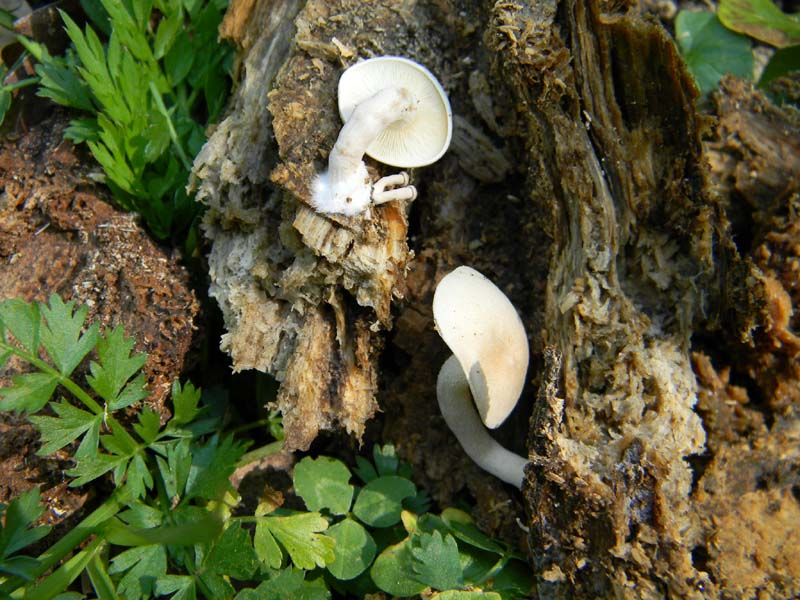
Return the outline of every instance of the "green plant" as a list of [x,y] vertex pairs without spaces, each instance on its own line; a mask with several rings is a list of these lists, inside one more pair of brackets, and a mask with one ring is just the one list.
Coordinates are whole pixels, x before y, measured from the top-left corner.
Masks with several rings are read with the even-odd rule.
[[766,66],[757,86],[765,89],[775,80],[800,70],[800,17],[784,13],[770,0],[721,0],[716,15],[706,11],[695,12],[683,10],[678,13],[675,23],[675,34],[681,53],[703,96],[714,89],[724,74],[731,73],[746,79],[752,79],[754,63],[750,38],[779,48]]
[[[52,295],[48,304],[29,303],[16,299],[0,302],[0,368],[13,357],[31,370],[14,376],[11,385],[0,390],[0,409],[27,413],[41,434],[41,456],[68,446],[74,447],[74,466],[65,473],[72,478],[71,487],[86,484],[110,473],[117,490],[101,506],[36,559],[24,561],[25,569],[15,572],[4,569],[6,576],[0,578],[0,594],[29,598],[50,598],[68,587],[85,569],[98,586],[108,578],[102,558],[110,544],[137,546],[180,539],[181,543],[210,542],[221,530],[222,518],[212,506],[232,490],[228,478],[245,452],[245,445],[215,433],[220,425],[219,417],[207,416],[200,404],[201,393],[190,384],[175,383],[172,389],[173,417],[162,427],[158,414],[147,408],[140,410],[129,431],[117,418],[116,413],[144,399],[143,354],[131,354],[133,343],[118,327],[102,335],[97,325],[86,327],[87,310]],[[7,510],[6,530],[19,531],[36,517],[29,508],[20,520]],[[94,540],[41,581],[35,581],[56,566],[93,534]],[[161,519],[144,507],[147,499],[166,509]],[[76,369],[92,352],[96,360],[89,361],[88,372],[77,378]],[[52,400],[58,388],[63,394],[59,401]],[[142,559],[157,553],[149,547]]]
[[150,230],[160,239],[176,233],[184,237],[201,209],[185,192],[192,160],[205,141],[204,126],[218,118],[229,90],[228,70],[233,50],[217,41],[217,29],[228,0],[83,0],[84,9],[107,39],[104,43],[93,27],[88,24],[83,31],[66,13],[61,13],[72,46],[63,57],[51,56],[44,46],[25,39],[20,40],[39,63],[36,68],[40,81],[39,94],[85,115],[72,121],[65,135],[77,143],[86,143],[104,171],[106,181],[120,205],[141,214]]
[[294,475],[295,490],[310,510],[320,511],[331,524],[325,533],[337,541],[333,551],[333,562],[326,562],[324,577],[330,587],[352,598],[380,591],[399,598],[424,594],[431,598],[467,600],[473,598],[529,598],[532,583],[527,566],[509,547],[486,536],[479,530],[467,513],[455,508],[448,508],[438,515],[428,512],[429,499],[424,491],[419,491],[410,479],[410,468],[399,461],[392,445],[374,448],[372,463],[357,456],[355,473],[364,485],[351,485],[351,471],[340,461],[327,457],[305,458],[296,465]]
[[[87,310],[53,295],[47,304],[10,300],[0,303],[0,368],[13,359],[16,370],[26,364],[28,370],[13,377],[11,386],[0,388],[0,409],[27,413],[41,434],[41,455],[67,447],[74,448],[70,486],[80,486],[102,478],[113,481],[116,490],[80,523],[37,557],[20,556],[18,552],[49,533],[47,527],[31,527],[41,514],[38,491],[29,492],[9,504],[0,536],[0,597],[42,600],[60,595],[84,572],[98,598],[142,599],[165,596],[180,599],[330,598],[332,590],[358,597],[379,590],[400,597],[424,592],[438,598],[527,598],[531,583],[525,564],[510,548],[483,535],[465,512],[450,508],[437,515],[428,512],[429,498],[410,481],[410,468],[399,461],[392,446],[375,447],[372,462],[357,456],[354,471],[362,483],[352,484],[353,473],[343,462],[329,457],[303,458],[294,469],[294,490],[308,510],[285,509],[280,493],[267,494],[251,512],[242,512],[241,500],[228,479],[236,468],[280,449],[280,440],[246,453],[246,443],[222,432],[222,417],[192,384],[173,384],[172,392],[173,417],[163,426],[156,413],[144,407],[127,427],[119,420],[119,410],[132,408],[146,398],[142,371],[146,356],[132,352],[133,343],[119,327],[106,332],[86,323]],[[280,435],[273,414],[265,421]]]

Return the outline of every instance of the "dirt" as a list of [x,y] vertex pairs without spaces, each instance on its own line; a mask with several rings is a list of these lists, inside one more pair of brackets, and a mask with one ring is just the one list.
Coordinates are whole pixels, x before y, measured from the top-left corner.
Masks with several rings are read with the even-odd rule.
[[[172,382],[187,368],[194,337],[199,306],[178,252],[158,246],[144,231],[136,217],[113,206],[106,188],[95,182],[100,172],[89,156],[62,138],[68,120],[61,110],[23,133],[8,135],[0,150],[0,298],[46,301],[51,293],[89,307],[88,322],[99,322],[106,331],[120,324],[135,341],[134,351],[149,353],[143,370],[151,395],[146,402],[166,419],[170,412],[166,402]],[[37,457],[38,435],[23,417],[0,412],[0,502],[5,502],[36,485],[40,486],[48,511],[46,517],[51,523],[71,517],[92,495],[92,490],[69,488],[62,472],[71,465],[67,448],[50,457]],[[0,381],[7,385],[14,366],[12,361],[0,375]],[[77,370],[78,377],[87,370],[87,361]]]

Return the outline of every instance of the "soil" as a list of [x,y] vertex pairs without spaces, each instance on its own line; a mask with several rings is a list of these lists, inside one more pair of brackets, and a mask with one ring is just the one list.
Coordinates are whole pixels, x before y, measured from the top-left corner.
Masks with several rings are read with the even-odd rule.
[[[88,322],[99,322],[106,331],[120,324],[135,341],[134,351],[149,353],[143,370],[151,394],[146,403],[166,419],[170,413],[166,402],[172,382],[187,369],[191,350],[198,340],[195,335],[199,306],[178,252],[158,246],[143,229],[135,216],[111,205],[106,187],[97,184],[98,166],[62,136],[69,121],[65,113],[51,110],[51,115],[22,134],[8,135],[0,150],[0,300],[11,298],[46,301],[52,293],[89,307]],[[62,472],[70,466],[69,447],[50,457],[37,457],[38,435],[23,417],[0,411],[0,502],[5,502],[38,484],[48,509],[45,519],[52,523],[75,517],[93,493],[90,489],[69,488]],[[12,360],[0,374],[0,383],[6,384],[17,366]],[[85,362],[78,372],[88,369]]]

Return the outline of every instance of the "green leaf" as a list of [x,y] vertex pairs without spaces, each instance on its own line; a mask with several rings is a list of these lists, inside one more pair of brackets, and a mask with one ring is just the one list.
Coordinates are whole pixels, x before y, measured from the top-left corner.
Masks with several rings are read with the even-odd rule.
[[[2,124],[5,120],[6,115],[11,106],[12,100],[12,93],[4,88],[0,88],[0,124]],[[3,72],[2,77],[6,76]]]
[[261,517],[256,523],[263,523],[274,537],[286,550],[294,565],[302,569],[310,570],[318,566],[322,568],[334,560],[334,552],[335,540],[320,533],[328,529],[328,521],[316,512],[297,514],[283,517],[271,516]]
[[[14,556],[4,559],[0,559],[0,574],[4,574],[15,577],[18,577],[26,581],[32,581],[35,576],[36,570],[39,565],[39,560],[26,556]],[[0,598],[11,598],[11,596],[3,596],[0,591]]]
[[26,352],[35,356],[38,354],[40,325],[41,320],[37,303],[29,303],[17,298],[13,298],[0,303],[0,320]]
[[783,48],[800,43],[800,21],[796,15],[789,15],[783,12],[770,0],[721,0],[716,14],[723,25],[732,30],[752,37],[758,40],[779,48]]
[[399,522],[403,499],[414,496],[416,492],[416,488],[410,480],[396,476],[383,476],[368,483],[360,492],[353,507],[353,512],[362,522],[373,527],[388,527]]
[[258,566],[259,561],[247,531],[243,529],[238,521],[234,521],[227,528],[206,558],[204,565],[210,572],[240,580],[247,580],[252,576]]
[[462,584],[462,573],[457,544],[454,538],[449,534],[443,537],[439,531],[435,531],[431,534],[423,533],[414,537],[410,548],[413,559],[413,570],[418,581],[438,590],[446,590],[458,587]]
[[[188,521],[173,525],[163,525],[147,527],[137,527],[126,524],[118,519],[114,519],[105,527],[104,536],[110,543],[122,546],[146,546],[154,544],[159,544],[173,546],[189,546],[197,544],[210,544],[222,533],[223,523],[217,516],[202,509],[197,515],[192,515]],[[126,512],[120,518],[132,516]],[[153,521],[153,516],[143,515]]]
[[107,563],[106,559],[97,554],[91,560],[86,568],[86,572],[89,577],[92,587],[99,600],[117,600],[116,588],[107,571]]
[[202,411],[199,407],[201,395],[201,390],[194,387],[192,383],[188,382],[182,387],[178,379],[173,381],[171,392],[171,397],[173,405],[173,416],[169,425],[183,425],[192,422]]
[[339,460],[323,456],[316,459],[305,457],[294,468],[294,483],[296,492],[304,501],[310,511],[318,511],[327,508],[333,515],[340,515],[345,514],[349,511],[354,491],[354,487],[348,483],[351,476],[349,469]]
[[184,492],[191,468],[192,460],[190,453],[190,445],[189,440],[180,440],[182,441],[170,443],[165,449],[166,457],[158,456],[156,458],[159,470],[164,486],[166,492],[171,501],[176,502],[180,499]]
[[394,596],[401,597],[408,597],[418,595],[428,587],[413,578],[413,556],[410,549],[410,540],[407,538],[401,542],[387,548],[378,556],[370,569],[370,576],[379,589]]
[[37,93],[40,97],[48,98],[61,105],[90,112],[94,110],[89,88],[86,84],[77,74],[74,68],[48,56],[45,61],[36,66],[35,70],[40,79],[40,84]]
[[479,530],[470,516],[466,513],[460,510],[453,508],[446,508],[441,514],[442,519],[456,538],[474,547],[490,552],[501,555],[505,554],[505,549],[499,544]]
[[111,32],[108,15],[102,5],[101,0],[80,0],[81,7],[97,28],[101,30],[107,37]]
[[82,456],[74,468],[68,470],[65,474],[75,478],[69,485],[72,487],[78,487],[91,481],[120,466],[124,466],[127,462],[128,458],[101,453],[96,453],[98,454]]
[[76,144],[88,141],[92,141],[96,142],[99,138],[99,130],[96,119],[86,118],[80,119],[73,119],[70,124],[64,132],[64,137]]
[[236,596],[236,600],[327,600],[332,596],[321,578],[309,581],[305,579],[306,573],[301,570],[289,567],[266,581],[262,582],[256,589],[244,589]]
[[167,53],[164,59],[164,68],[169,81],[172,86],[178,86],[188,75],[194,63],[194,55],[193,48],[188,33],[183,30],[177,37],[171,48]]
[[117,593],[128,599],[149,597],[152,593],[156,580],[166,574],[167,560],[166,547],[160,544],[146,546],[134,547],[115,556],[109,569],[110,574],[124,573],[118,584]]
[[[132,458],[127,466],[127,470],[125,478],[125,483],[129,488],[133,497],[136,498],[144,497],[146,490],[153,488],[153,478],[145,461],[141,454],[135,454]],[[115,479],[118,484],[121,478],[115,476]]]
[[146,445],[150,445],[156,438],[160,429],[160,418],[158,413],[149,408],[145,408],[140,412],[137,423],[133,425],[134,430]]
[[41,342],[54,364],[63,375],[70,375],[87,354],[94,348],[99,339],[99,324],[94,324],[82,333],[88,311],[88,306],[82,306],[75,311],[75,301],[64,303],[58,295],[52,294],[49,300],[49,305],[40,305],[40,311],[45,320],[45,325],[41,331]]
[[51,526],[42,526],[32,527],[33,523],[42,515],[45,509],[41,504],[41,498],[38,488],[34,488],[21,494],[10,502],[5,508],[2,521],[0,525],[0,558],[5,559],[14,553],[44,537],[50,530]]
[[766,66],[758,83],[759,88],[765,88],[775,79],[789,75],[792,71],[800,71],[800,45],[793,46],[776,50],[772,57]]
[[360,456],[356,456],[356,467],[353,472],[366,484],[379,476],[374,466],[366,459]]
[[373,458],[376,469],[379,475],[396,475],[399,467],[399,460],[396,454],[394,444],[387,444],[381,447],[377,445],[373,447]]
[[63,399],[60,403],[52,403],[50,406],[57,416],[33,416],[28,419],[39,429],[43,445],[36,453],[41,456],[47,456],[68,445],[93,428],[99,429],[102,422],[103,414],[96,415],[73,406]]
[[213,436],[205,446],[194,446],[191,453],[192,461],[187,478],[184,499],[200,498],[208,500],[217,500],[227,491],[231,488],[229,478],[237,466],[238,459],[244,454],[245,447],[241,443],[234,441],[230,435],[221,439],[217,436]]
[[377,547],[374,541],[367,531],[359,524],[351,519],[347,518],[327,529],[327,534],[337,542],[334,551],[335,561],[327,566],[328,571],[339,580],[349,580],[358,576],[370,566],[375,556]]
[[721,77],[727,73],[750,79],[753,71],[753,58],[750,41],[746,38],[727,29],[721,24],[715,15],[709,12],[694,12],[683,10],[678,13],[675,23],[676,38],[688,68],[694,77],[702,94],[706,94],[716,88]]
[[161,19],[156,33],[154,45],[154,55],[156,59],[161,59],[172,46],[183,25],[183,13],[179,4],[176,10],[165,18]]
[[271,532],[268,522],[264,519],[259,519],[256,524],[254,536],[254,546],[258,559],[267,566],[274,569],[278,569],[282,566],[283,558],[283,554]]
[[196,589],[195,578],[191,576],[181,575],[165,575],[157,579],[154,587],[154,591],[157,596],[166,596],[172,594],[170,600],[194,600],[196,597]]
[[129,381],[143,366],[147,358],[145,354],[131,354],[134,344],[134,339],[125,337],[122,326],[116,326],[111,333],[97,343],[97,353],[99,362],[91,362],[90,367],[91,375],[87,377],[87,381],[95,392],[108,402],[110,407],[120,408],[133,397],[137,397],[141,391],[141,380],[134,380],[131,390],[121,397],[120,393]]
[[0,397],[2,401],[0,405],[0,410],[23,412],[31,414],[38,412],[46,405],[52,396],[58,383],[57,376],[42,372],[34,372],[12,377],[13,386],[5,388],[0,388]]

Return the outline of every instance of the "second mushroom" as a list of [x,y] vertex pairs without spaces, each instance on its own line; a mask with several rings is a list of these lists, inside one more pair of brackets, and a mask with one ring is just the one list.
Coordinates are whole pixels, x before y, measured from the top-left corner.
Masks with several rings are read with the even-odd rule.
[[462,266],[445,276],[437,286],[433,301],[433,315],[437,330],[453,354],[443,365],[437,378],[437,399],[444,419],[457,438],[467,455],[483,469],[520,489],[523,483],[526,459],[506,449],[490,436],[485,427],[496,428],[507,418],[517,403],[525,382],[529,358],[528,342],[522,322],[514,307],[502,291],[483,275],[470,267]]

